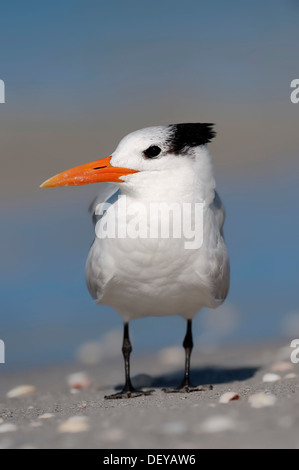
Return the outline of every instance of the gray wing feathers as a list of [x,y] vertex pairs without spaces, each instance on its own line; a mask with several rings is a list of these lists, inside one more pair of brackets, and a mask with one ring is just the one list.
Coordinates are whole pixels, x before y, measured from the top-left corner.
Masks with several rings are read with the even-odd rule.
[[216,248],[214,254],[215,257],[214,262],[214,268],[211,273],[211,279],[214,286],[214,295],[215,299],[222,303],[227,296],[229,290],[230,282],[230,265],[226,245],[224,240],[223,227],[225,220],[226,215],[224,206],[218,193],[215,190],[215,197],[211,207],[220,233],[216,244]]
[[[86,281],[88,289],[92,297],[98,302],[102,299],[104,288],[107,282],[107,273],[104,273],[102,269],[103,264],[100,259],[106,254],[102,252],[100,240],[95,237],[88,256],[86,264]],[[101,209],[101,205],[103,208],[105,203],[113,204],[117,199],[119,194],[119,190],[117,186],[111,183],[100,184],[100,191],[89,207],[89,212],[91,213],[94,226],[96,226],[97,222],[102,218],[104,212]],[[104,263],[105,266],[108,263]]]
[[224,206],[218,193],[215,190],[215,195],[214,200],[212,204],[212,209],[215,215],[218,226],[222,236],[223,236],[223,227],[225,220],[226,214]]

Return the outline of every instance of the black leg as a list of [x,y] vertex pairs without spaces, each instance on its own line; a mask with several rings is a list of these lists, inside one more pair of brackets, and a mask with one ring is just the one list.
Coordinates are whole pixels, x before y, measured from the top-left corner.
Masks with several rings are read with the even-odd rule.
[[185,372],[183,381],[181,385],[181,388],[188,387],[190,387],[190,367],[191,355],[193,347],[192,325],[192,320],[187,320],[187,329],[183,344],[183,346],[185,350]]
[[130,356],[132,351],[132,347],[129,336],[129,324],[125,322],[124,327],[124,331],[122,351],[124,359],[125,371],[125,385],[122,391],[115,394],[109,396],[105,396],[105,399],[114,399],[129,398],[138,397],[144,395],[150,395],[153,391],[142,391],[136,390],[133,386],[131,382],[130,373]]
[[183,346],[185,350],[185,369],[184,378],[181,384],[178,388],[174,389],[162,389],[166,393],[177,393],[184,392],[188,393],[198,391],[203,391],[212,390],[213,386],[207,386],[209,387],[203,386],[195,387],[191,385],[190,378],[190,369],[191,355],[193,347],[192,323],[193,322],[189,318],[187,321],[187,329],[185,337],[183,342]]
[[135,391],[132,385],[130,375],[130,356],[132,351],[132,347],[129,336],[129,324],[125,322],[124,327],[124,333],[122,351],[124,359],[125,369],[125,385],[123,391],[124,392],[133,392]]

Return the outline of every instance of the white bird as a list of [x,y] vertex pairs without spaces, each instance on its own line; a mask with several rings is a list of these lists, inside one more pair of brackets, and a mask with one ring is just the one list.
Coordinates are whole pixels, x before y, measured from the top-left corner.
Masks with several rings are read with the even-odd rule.
[[[94,215],[97,229],[95,239],[88,256],[86,267],[86,278],[89,291],[98,304],[111,306],[122,316],[124,323],[123,353],[124,357],[126,382],[123,391],[105,398],[118,398],[138,396],[151,393],[133,389],[130,377],[130,356],[132,348],[129,336],[129,321],[148,316],[180,315],[187,321],[187,330],[183,345],[185,349],[185,374],[181,387],[173,391],[189,392],[203,389],[203,387],[193,387],[190,382],[190,359],[193,346],[192,333],[192,320],[202,307],[215,308],[223,303],[228,293],[230,273],[229,260],[222,230],[225,218],[224,208],[216,191],[211,160],[206,146],[215,135],[212,124],[202,123],[192,123],[150,127],[133,132],[122,139],[112,156],[73,168],[57,175],[43,183],[42,187],[68,186],[111,181],[114,185],[108,186],[106,198],[100,197],[95,206],[101,208],[100,202],[111,203],[100,216]],[[153,224],[163,224],[165,213],[159,212],[152,218],[148,217],[151,205],[163,203],[179,210],[188,205],[192,208],[189,218],[190,223],[195,221],[194,209],[198,203],[202,209],[202,244],[193,249],[186,249],[186,236],[174,237],[148,236]],[[140,222],[145,222],[146,236],[128,234],[129,226],[140,226]],[[114,228],[114,236],[107,236],[107,227]]]

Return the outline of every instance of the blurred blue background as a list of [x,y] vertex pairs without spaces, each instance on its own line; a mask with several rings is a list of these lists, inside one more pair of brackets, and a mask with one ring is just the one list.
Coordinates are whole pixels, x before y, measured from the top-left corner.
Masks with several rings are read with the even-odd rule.
[[[73,360],[81,344],[92,342],[106,345],[108,338],[114,338],[116,355],[120,353],[121,318],[111,309],[94,305],[85,287],[84,264],[93,236],[93,229],[87,209],[97,190],[96,186],[41,191],[38,184],[61,170],[111,154],[121,138],[130,131],[151,125],[185,122],[215,122],[218,138],[210,145],[219,191],[225,203],[228,215],[225,230],[232,263],[232,283],[228,303],[216,312],[205,311],[197,317],[195,331],[197,345],[218,346],[229,341],[239,342],[277,338],[284,334],[299,336],[298,307],[298,277],[299,271],[298,222],[298,128],[299,106],[290,102],[290,82],[298,77],[299,5],[297,1],[190,1],[133,1],[69,0],[46,2],[34,0],[9,2],[5,0],[0,4],[0,78],[6,83],[6,104],[0,104],[0,140],[1,144],[0,203],[1,306],[0,337],[6,344],[6,365],[0,367],[18,369]],[[181,344],[185,326],[180,318],[149,318],[132,324],[135,351],[143,351]]]

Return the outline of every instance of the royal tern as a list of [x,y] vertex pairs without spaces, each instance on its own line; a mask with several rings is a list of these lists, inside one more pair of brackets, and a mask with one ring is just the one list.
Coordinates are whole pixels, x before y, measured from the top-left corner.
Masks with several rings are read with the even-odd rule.
[[[125,385],[123,391],[106,398],[117,398],[139,396],[151,392],[135,390],[130,380],[130,356],[132,348],[129,336],[129,320],[150,316],[181,315],[187,322],[187,329],[183,345],[185,349],[185,372],[182,384],[177,390],[188,392],[204,389],[201,387],[193,387],[190,382],[190,359],[193,346],[192,331],[192,320],[202,307],[216,308],[225,301],[229,288],[229,260],[222,230],[225,218],[224,208],[216,189],[212,165],[207,145],[215,135],[212,124],[202,123],[190,123],[150,127],[133,132],[122,139],[112,156],[79,166],[63,172],[46,181],[41,187],[54,187],[109,182],[115,184],[108,186],[106,197],[100,196],[95,205],[98,209],[103,202],[106,209],[93,214],[97,229],[95,239],[88,256],[86,267],[86,278],[89,291],[98,304],[110,305],[122,316],[124,323],[123,353],[125,365]],[[202,209],[202,239],[200,245],[192,249],[186,248],[186,236],[154,236],[142,235],[126,231],[137,213],[139,222],[146,219],[145,228],[150,231],[153,224],[163,223],[165,212],[155,212],[155,218],[146,218],[151,204],[165,203],[179,209],[188,204],[192,209],[199,205]],[[107,236],[107,226],[114,227],[113,236]],[[195,221],[194,212],[190,211],[189,220]]]

